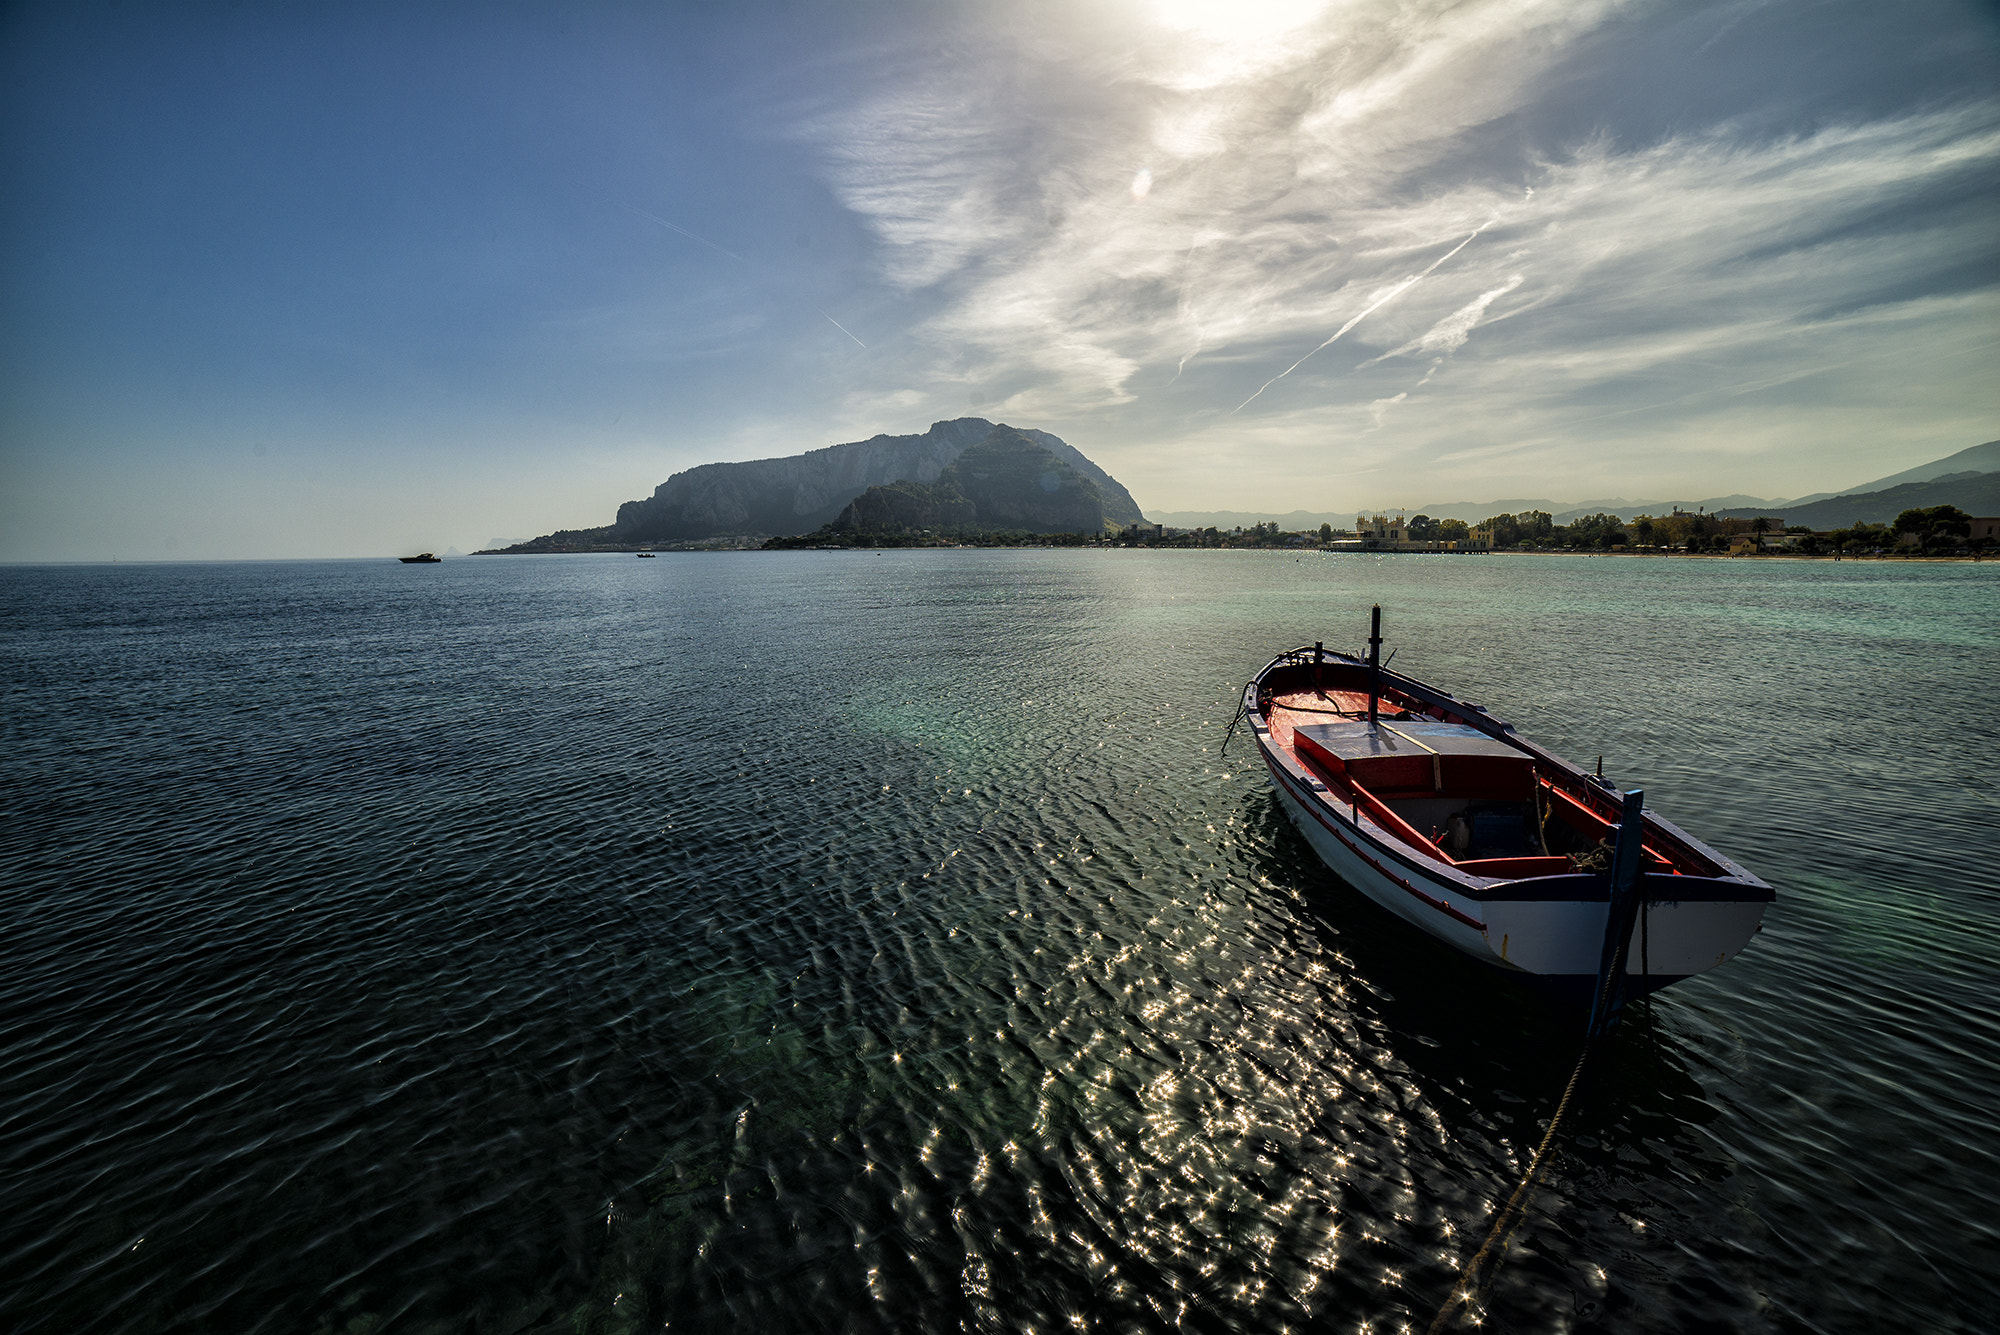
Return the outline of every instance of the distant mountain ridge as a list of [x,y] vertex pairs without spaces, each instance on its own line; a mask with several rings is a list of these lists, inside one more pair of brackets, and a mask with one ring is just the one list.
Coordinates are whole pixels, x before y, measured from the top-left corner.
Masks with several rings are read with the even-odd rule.
[[[996,424],[977,417],[936,422],[922,434],[873,437],[779,458],[706,464],[671,475],[650,497],[621,504],[615,522],[601,529],[560,531],[510,549],[529,551],[573,550],[744,535],[790,535],[808,532],[836,519],[847,505],[871,487],[907,482],[930,485],[967,449],[993,433]],[[1138,522],[1141,511],[1126,489],[1073,446],[1049,433],[1030,428],[1011,428],[1095,484],[1106,517],[1122,524]]]
[[[1618,497],[1579,501],[1527,498],[1437,503],[1421,506],[1360,507],[1364,510],[1476,522],[1501,514],[1545,511],[1560,525],[1597,513],[1610,513],[1628,522],[1642,514],[1661,515],[1677,510],[1734,516],[1813,516],[1786,520],[1823,529],[1858,522],[1890,522],[1903,509],[1949,503],[1980,514],[2000,513],[1981,478],[2000,474],[2000,439],[1968,448],[1932,462],[1838,492],[1818,492],[1792,500],[1737,494],[1678,500],[1630,500]],[[1350,526],[1357,511],[1330,512],[1296,510],[1288,513],[1219,511],[1153,512],[1148,519],[1176,528],[1245,527],[1273,521],[1288,532],[1316,528],[1323,522],[1340,529]],[[1883,515],[1883,505],[1896,506]]]
[[1339,513],[1297,510],[1288,513],[1265,512],[1213,511],[1153,512],[1147,516],[1148,522],[1159,523],[1168,527],[1190,529],[1211,528],[1226,531],[1237,528],[1250,528],[1263,523],[1275,523],[1284,531],[1300,531],[1317,528],[1325,522],[1340,530],[1351,527],[1356,514],[1352,511]]
[[1803,505],[1783,507],[1752,507],[1719,511],[1723,517],[1752,518],[1763,516],[1777,519],[1786,526],[1803,525],[1820,531],[1849,527],[1858,523],[1890,524],[1902,511],[1951,504],[1977,517],[2000,516],[2000,471],[1981,473],[1954,473],[1924,481],[1911,482],[1876,491],[1854,494],[1844,494]]
[[1939,460],[1833,493],[1815,493],[1787,502],[1772,502],[1796,507],[1838,496],[1851,496],[1883,491],[1905,484],[1944,480],[1949,475],[1970,475],[2000,472],[2000,439],[1971,447]]
[[[1622,498],[1575,502],[1543,500],[1514,500],[1449,503],[1412,510],[1438,519],[1453,518],[1473,522],[1498,514],[1535,510],[1549,511],[1556,523],[1567,523],[1589,514],[1611,513],[1628,522],[1641,513],[1656,515],[1678,510],[1730,514],[1745,510],[1769,516],[1839,497],[1873,495],[1904,484],[1946,481],[1954,475],[1962,480],[2000,470],[2000,439],[1967,448],[1929,463],[1833,493],[1821,492],[1790,500],[1737,494],[1690,500],[1651,500],[1629,501]],[[1923,504],[1953,503],[1957,501],[1928,501]]]
[[1711,512],[1729,506],[1784,504],[1745,494],[1733,494],[1692,500],[1628,500],[1621,497],[1569,502],[1546,499],[1506,499],[1488,502],[1460,502],[1417,508],[1407,513],[1423,513],[1435,519],[1460,519],[1471,524],[1499,514],[1541,511],[1550,513],[1554,522],[1562,525],[1584,516],[1608,513],[1628,521],[1642,513],[1656,515],[1668,513],[1677,508],[1689,512],[1704,510]]
[[1224,530],[1275,522],[1284,531],[1315,529],[1325,522],[1337,529],[1350,529],[1358,513],[1423,514],[1435,519],[1458,519],[1471,524],[1503,513],[1550,512],[1556,523],[1568,523],[1575,518],[1607,512],[1628,520],[1640,513],[1662,514],[1678,505],[1687,510],[1760,502],[1759,498],[1735,494],[1696,502],[1638,501],[1613,498],[1581,502],[1565,502],[1542,498],[1519,498],[1480,502],[1459,502],[1418,507],[1378,506],[1338,512],[1296,510],[1288,513],[1220,511],[1208,512],[1152,512],[1148,520],[1177,528],[1213,527]]

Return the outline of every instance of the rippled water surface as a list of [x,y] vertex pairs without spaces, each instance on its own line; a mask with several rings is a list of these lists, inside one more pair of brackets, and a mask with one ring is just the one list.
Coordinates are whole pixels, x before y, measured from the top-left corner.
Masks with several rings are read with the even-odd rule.
[[1580,1019],[1430,946],[1343,889],[1281,818],[1245,741],[1219,748],[1242,681],[1275,652],[1317,639],[1353,649],[1379,600],[1398,667],[1481,701],[1543,743],[1607,773],[1777,885],[1779,900],[1743,957],[1636,1007],[1569,1117],[1553,1166],[1483,1308],[1489,1330],[1988,1330],[2000,1301],[1995,1107],[2000,1105],[2000,790],[1993,711],[2000,569],[1987,565],[1032,551],[773,554],[0,570],[5,747],[0,749],[0,1327],[24,1332],[1424,1330],[1541,1136],[1577,1052]]

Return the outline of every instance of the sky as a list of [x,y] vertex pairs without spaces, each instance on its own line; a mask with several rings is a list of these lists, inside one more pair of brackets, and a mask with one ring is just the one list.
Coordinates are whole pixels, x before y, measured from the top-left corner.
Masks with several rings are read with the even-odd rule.
[[1851,487],[2000,435],[2000,7],[1968,0],[1383,0],[735,3],[57,3],[0,8],[0,561],[382,556],[600,525],[676,471],[707,462],[779,456],[968,415],[1056,432],[1121,480],[1145,510],[1370,511],[1484,497],[1790,497]]

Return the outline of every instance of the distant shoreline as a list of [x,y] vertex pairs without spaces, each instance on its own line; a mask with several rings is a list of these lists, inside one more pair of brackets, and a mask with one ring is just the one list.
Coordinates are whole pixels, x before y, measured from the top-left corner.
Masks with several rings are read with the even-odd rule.
[[[1868,553],[1864,554],[1681,552],[1645,551],[1587,551],[1571,549],[1508,549],[1493,551],[1451,551],[1341,550],[1312,547],[1277,547],[1203,548],[1112,544],[1108,545],[1022,544],[911,545],[906,547],[832,546],[787,549],[791,551],[850,552],[998,550],[1100,551],[1139,550],[1170,552],[1204,552],[1314,554],[1333,556],[1462,557],[1506,556],[1575,557],[1634,559],[1789,561],[1837,563],[1852,562],[1910,562],[1986,564],[1987,553],[1937,554]],[[655,554],[660,555],[714,555],[764,551],[760,546],[689,546],[669,548],[624,547],[571,551],[476,551],[468,556],[571,556]],[[2000,552],[1995,552],[1992,563],[2000,564]]]

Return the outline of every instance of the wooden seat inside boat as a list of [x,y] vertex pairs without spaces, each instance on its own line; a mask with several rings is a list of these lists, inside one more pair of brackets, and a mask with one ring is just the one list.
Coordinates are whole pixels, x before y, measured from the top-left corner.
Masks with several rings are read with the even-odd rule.
[[1360,720],[1295,724],[1292,745],[1301,762],[1397,836],[1431,856],[1466,865],[1497,859],[1519,860],[1542,854],[1533,761],[1528,755],[1467,725],[1424,719],[1369,722]]
[[1293,729],[1298,753],[1365,786],[1379,796],[1431,794],[1469,799],[1531,800],[1534,792],[1534,768],[1530,756],[1469,726],[1428,720],[1407,720],[1392,722],[1347,721],[1306,724]]

